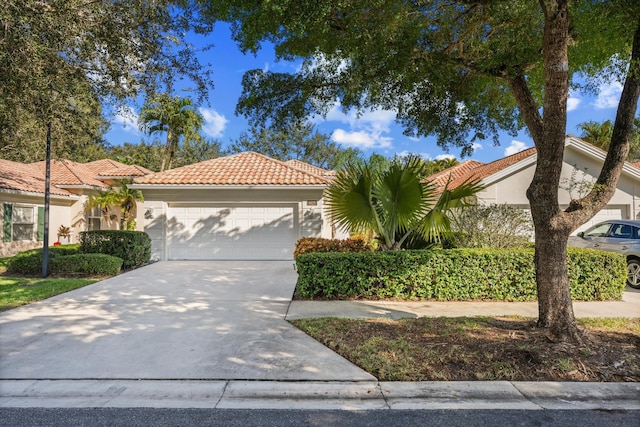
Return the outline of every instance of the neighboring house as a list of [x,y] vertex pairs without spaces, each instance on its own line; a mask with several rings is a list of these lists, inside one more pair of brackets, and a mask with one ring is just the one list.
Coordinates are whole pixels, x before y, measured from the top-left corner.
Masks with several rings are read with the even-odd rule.
[[[137,166],[130,166],[110,160],[103,160],[82,164],[66,160],[51,160],[50,191],[49,242],[51,246],[57,239],[57,231],[60,226],[70,227],[71,235],[66,239],[61,239],[63,243],[77,243],[79,232],[89,229],[114,228],[118,226],[118,221],[106,221],[98,208],[85,211],[85,204],[91,194],[106,190],[123,179],[129,179],[151,173],[148,169]],[[26,164],[0,159],[0,221],[3,225],[0,237],[0,256],[8,256],[27,249],[41,246],[44,235],[44,218],[45,162]],[[142,223],[141,216],[137,223]],[[119,212],[112,212],[117,216]]]
[[[427,178],[439,186],[445,186],[449,180],[449,188],[454,188],[469,178],[479,180],[485,188],[475,196],[480,204],[506,204],[529,210],[529,202],[526,196],[526,191],[533,178],[537,157],[536,148],[531,148],[484,165],[474,161],[465,162]],[[597,178],[607,153],[578,138],[567,136],[565,144],[564,161],[560,185],[559,200],[561,209],[568,207],[570,201],[585,195]],[[593,218],[574,232],[574,234],[598,222],[608,219],[640,219],[640,169],[627,162],[624,167],[615,193],[608,205]]]
[[322,197],[332,172],[297,161],[282,162],[254,152],[246,152],[174,169],[137,178],[131,188],[142,190],[144,198],[144,230],[152,237],[152,257],[164,260],[291,260],[296,241],[301,237],[331,237],[331,227],[324,215]]

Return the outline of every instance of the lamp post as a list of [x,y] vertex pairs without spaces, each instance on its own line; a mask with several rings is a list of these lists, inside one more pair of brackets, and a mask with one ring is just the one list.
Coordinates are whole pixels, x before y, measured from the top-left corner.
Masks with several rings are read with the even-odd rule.
[[46,147],[46,161],[45,184],[44,219],[43,251],[42,268],[42,278],[48,277],[49,273],[49,247],[48,243],[49,237],[49,221],[50,199],[50,179],[51,157],[51,121],[49,120],[47,124]]

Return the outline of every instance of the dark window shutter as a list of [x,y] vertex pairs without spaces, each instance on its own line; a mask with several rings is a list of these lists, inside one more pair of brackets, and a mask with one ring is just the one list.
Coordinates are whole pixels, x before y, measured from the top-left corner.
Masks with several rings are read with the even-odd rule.
[[45,210],[43,206],[39,206],[37,212],[37,241],[43,241],[44,239],[44,224]]
[[4,208],[3,231],[3,242],[12,242],[12,204],[4,204]]

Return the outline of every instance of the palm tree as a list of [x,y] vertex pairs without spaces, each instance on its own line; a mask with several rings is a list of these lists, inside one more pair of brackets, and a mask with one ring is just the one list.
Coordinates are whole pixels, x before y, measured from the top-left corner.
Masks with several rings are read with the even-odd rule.
[[132,214],[136,205],[136,201],[144,201],[141,190],[133,190],[128,187],[129,181],[123,180],[117,190],[114,192],[115,198],[121,210],[120,229],[123,230],[134,230],[136,226],[135,218],[132,218]]
[[91,195],[85,205],[85,210],[89,210],[95,207],[99,208],[104,220],[109,223],[116,217],[110,212],[111,207],[117,204],[118,200],[115,194],[111,188],[103,191],[99,191],[95,194]]
[[173,97],[167,94],[161,94],[145,102],[138,120],[139,126],[141,130],[150,135],[156,133],[165,133],[167,134],[160,172],[171,168],[172,160],[182,137],[186,140],[190,140],[197,137],[204,123],[204,118],[195,108],[190,98],[181,98],[177,96]]
[[613,126],[610,120],[607,120],[601,123],[593,121],[584,122],[579,124],[578,127],[582,132],[580,138],[593,145],[603,149],[607,150],[610,144],[613,130]]
[[382,250],[400,250],[409,237],[417,235],[429,241],[437,241],[451,230],[450,214],[453,209],[465,207],[470,204],[470,198],[482,188],[475,182],[465,182],[451,190],[445,188],[441,193],[429,182],[423,180],[424,162],[415,156],[402,159],[393,159],[388,165],[376,166],[370,162],[350,164],[340,171],[326,191],[326,201],[331,216],[340,227],[356,232],[372,232],[377,236]]

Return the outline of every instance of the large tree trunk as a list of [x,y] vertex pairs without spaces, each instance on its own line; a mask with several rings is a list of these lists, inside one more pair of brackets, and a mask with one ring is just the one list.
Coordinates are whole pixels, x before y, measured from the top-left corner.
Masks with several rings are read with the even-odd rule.
[[574,318],[567,273],[566,250],[569,235],[606,205],[613,195],[628,152],[634,117],[640,95],[640,21],[634,36],[631,63],[621,97],[611,143],[599,177],[590,193],[582,199],[571,201],[568,209],[561,212],[558,199],[558,191],[562,168],[566,127],[566,104],[569,87],[568,61],[569,27],[568,4],[566,0],[539,0],[545,14],[544,47],[545,94],[542,117],[522,73],[508,76],[511,88],[537,148],[537,161],[534,177],[527,191],[536,232],[535,257],[539,314],[538,325],[547,329],[556,339],[579,341],[580,337]]
[[566,131],[566,105],[569,89],[568,49],[569,37],[569,20],[568,1],[541,0],[545,16],[545,26],[543,46],[544,54],[545,88],[543,110],[544,117],[541,128],[534,138],[538,152],[538,160],[534,177],[527,193],[530,203],[536,233],[535,256],[539,314],[538,326],[548,328],[557,339],[579,339],[571,301],[566,262],[566,248],[569,234],[573,231],[572,224],[564,218],[558,203],[558,192],[563,163],[563,159]]

